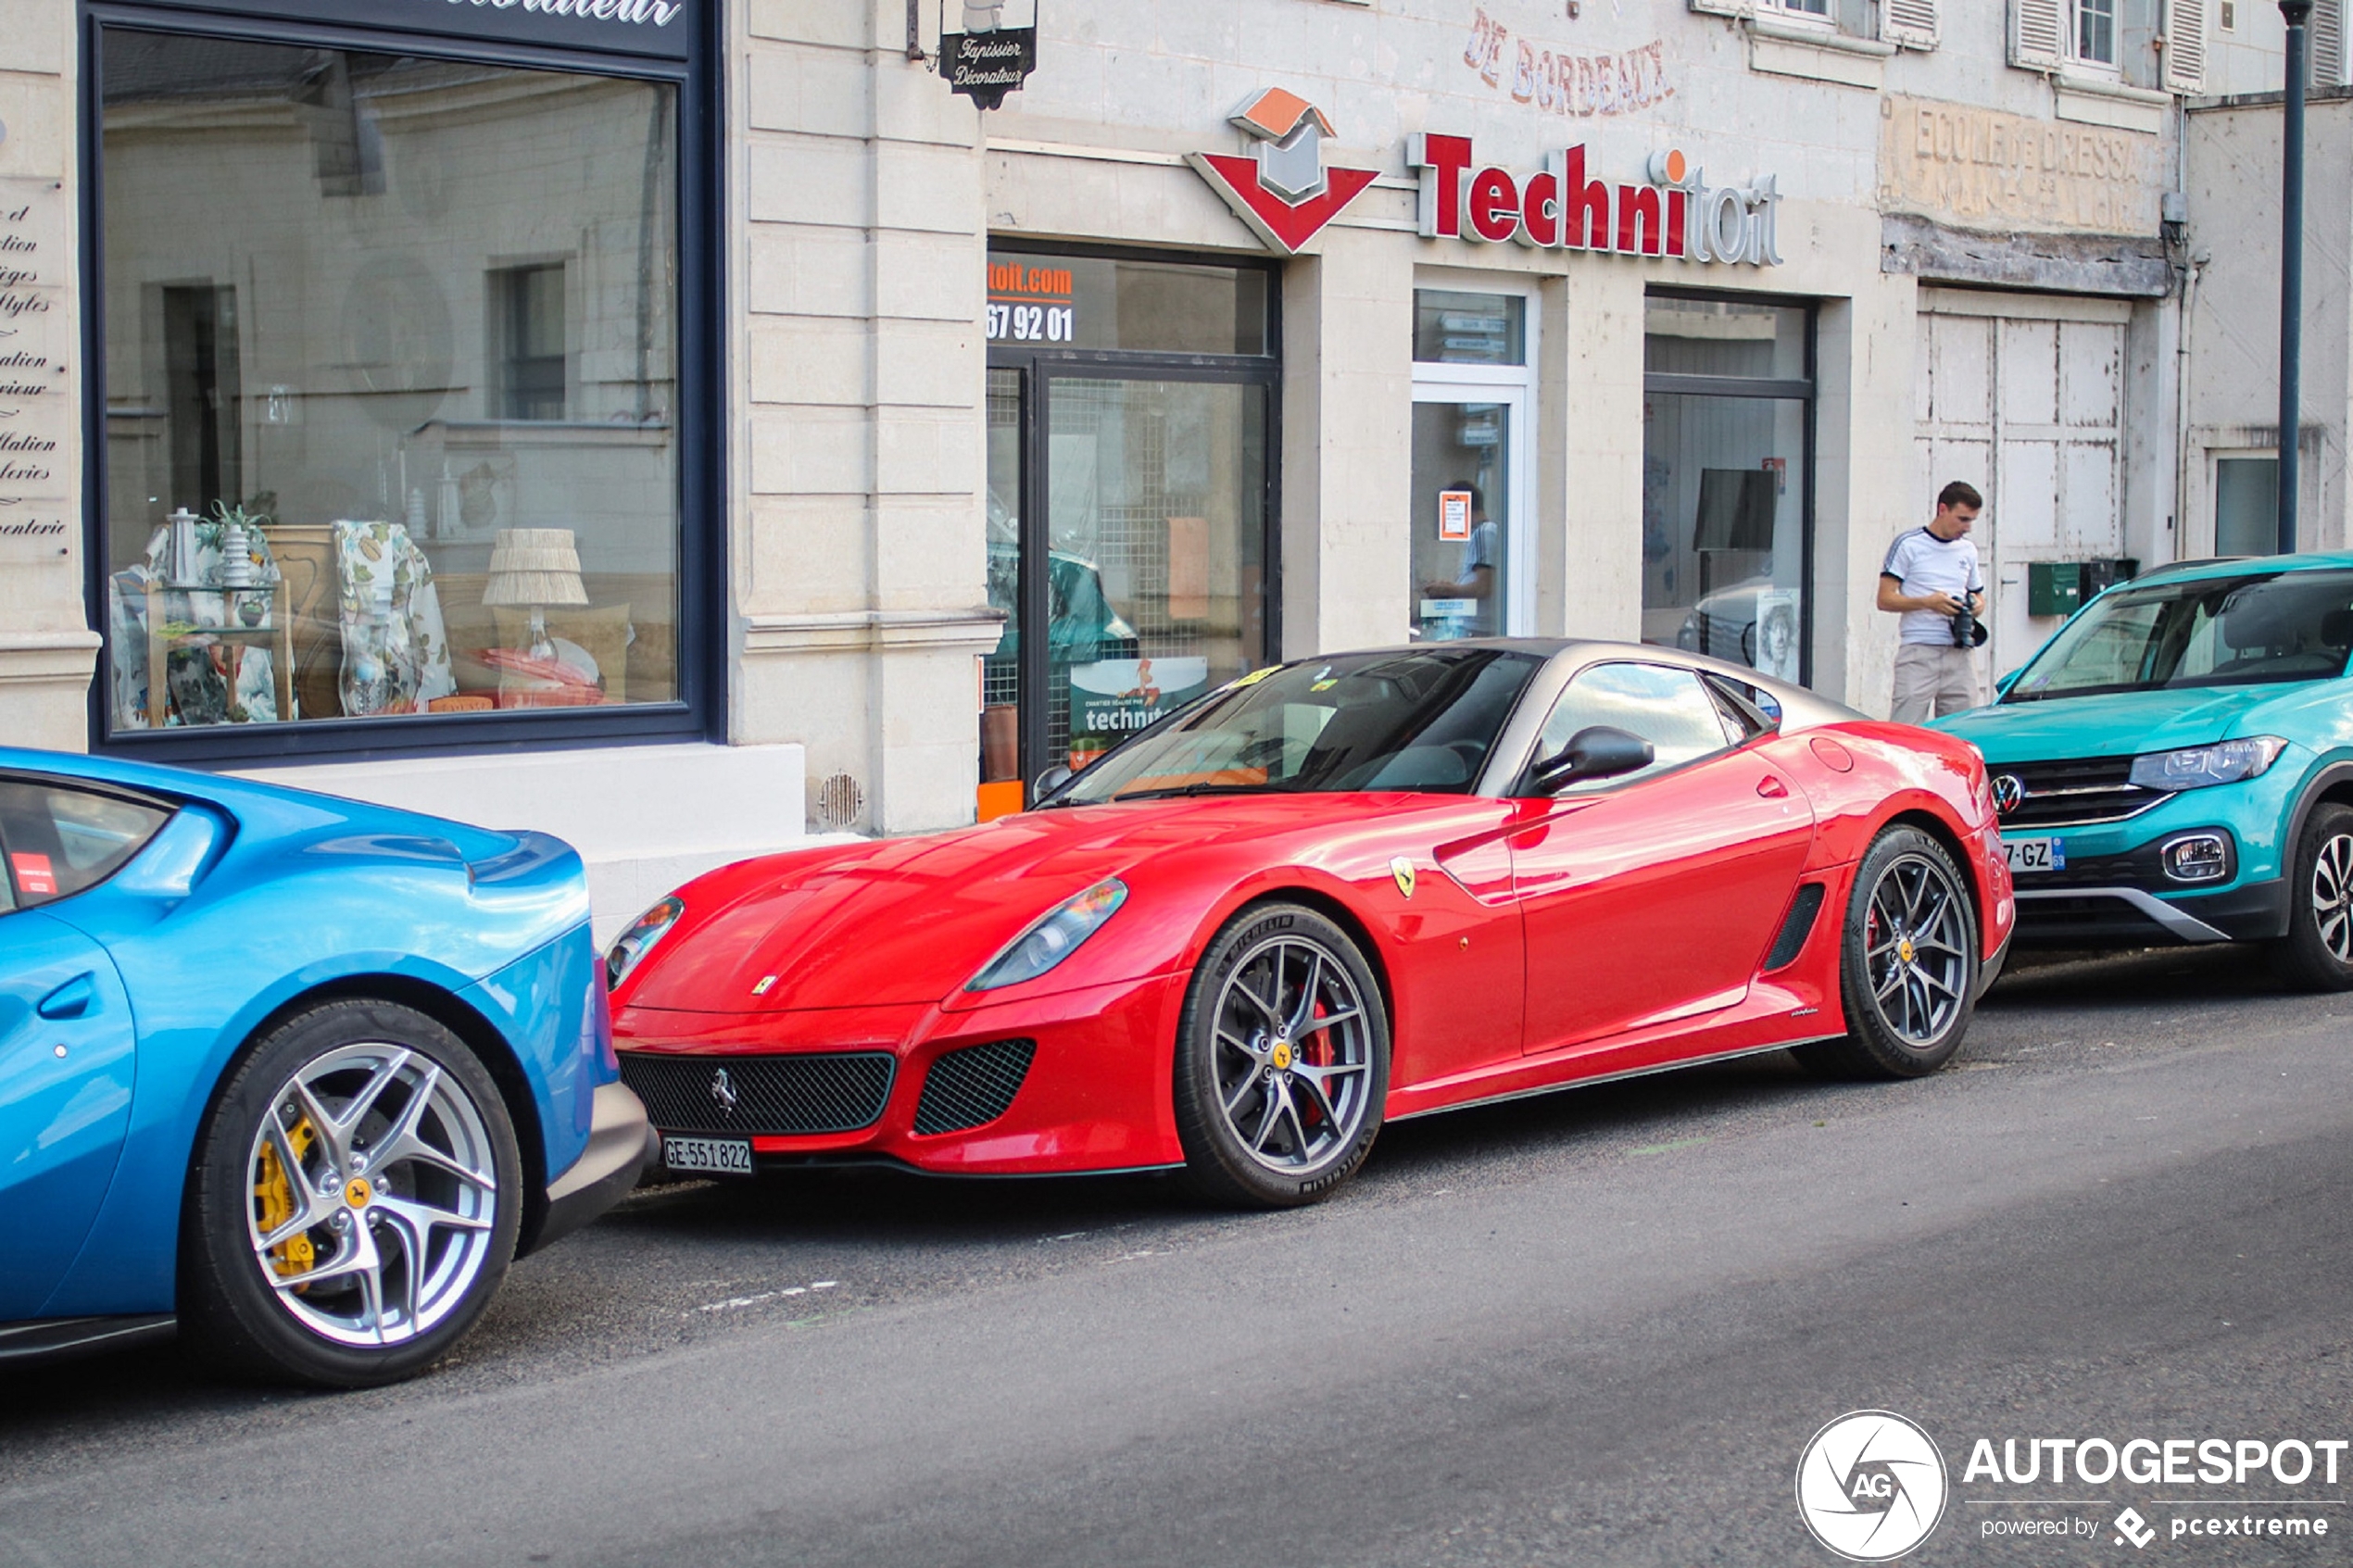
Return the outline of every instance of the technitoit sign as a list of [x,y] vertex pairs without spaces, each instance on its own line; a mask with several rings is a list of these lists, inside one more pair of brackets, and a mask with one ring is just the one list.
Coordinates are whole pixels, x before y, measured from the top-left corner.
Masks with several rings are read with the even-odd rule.
[[1418,132],[1408,139],[1407,164],[1419,171],[1418,230],[1426,237],[1484,243],[1514,242],[1539,249],[1578,249],[1705,263],[1769,266],[1782,264],[1777,238],[1778,181],[1772,174],[1756,177],[1746,186],[1710,186],[1680,149],[1654,154],[1642,184],[1612,183],[1592,176],[1583,144],[1547,156],[1539,170],[1516,176],[1504,168],[1478,163],[1471,137]]
[[[1409,136],[1405,162],[1419,172],[1418,229],[1424,237],[1621,254],[1705,263],[1779,266],[1776,176],[1759,176],[1745,186],[1709,186],[1680,149],[1653,154],[1641,184],[1617,183],[1592,177],[1582,144],[1548,156],[1540,170],[1523,175],[1477,162],[1472,138],[1430,132]],[[1296,255],[1378,177],[1376,169],[1327,164],[1320,144],[1333,128],[1320,108],[1287,90],[1270,87],[1248,99],[1227,118],[1252,144],[1248,154],[1194,153],[1186,159],[1269,248],[1283,256]]]

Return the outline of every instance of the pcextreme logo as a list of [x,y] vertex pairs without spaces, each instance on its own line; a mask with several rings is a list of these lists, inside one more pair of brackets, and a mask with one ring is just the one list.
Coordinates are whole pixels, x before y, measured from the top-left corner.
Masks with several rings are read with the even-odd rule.
[[1287,89],[1269,88],[1252,96],[1227,118],[1255,142],[1254,156],[1206,153],[1188,154],[1187,160],[1268,246],[1283,256],[1295,255],[1376,179],[1378,170],[1324,164],[1319,142],[1333,131],[1321,110]]
[[1948,1478],[1942,1454],[1922,1428],[1904,1417],[1885,1411],[1865,1410],[1843,1415],[1822,1427],[1804,1449],[1795,1476],[1798,1512],[1811,1533],[1825,1548],[1850,1561],[1879,1563],[1904,1556],[1926,1540],[1941,1521],[1948,1498]]

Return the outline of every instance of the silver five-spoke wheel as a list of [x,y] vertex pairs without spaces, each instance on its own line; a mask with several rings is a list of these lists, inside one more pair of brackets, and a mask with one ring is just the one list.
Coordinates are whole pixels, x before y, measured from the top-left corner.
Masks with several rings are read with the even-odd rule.
[[1174,1085],[1177,1128],[1194,1185],[1219,1201],[1286,1207],[1327,1197],[1360,1166],[1378,1132],[1387,1088],[1390,1029],[1378,980],[1354,937],[1321,912],[1302,905],[1277,901],[1247,909],[1213,939],[1194,972],[1179,1027]]
[[180,1316],[182,1336],[212,1359],[236,1369],[325,1386],[372,1386],[409,1375],[446,1353],[485,1307],[516,1251],[524,1207],[522,1148],[504,1092],[482,1055],[441,1022],[398,1002],[359,997],[323,1000],[283,1020],[249,1044],[208,1113],[194,1153],[181,1267]]
[[1965,897],[1946,863],[1920,853],[1906,853],[1893,859],[1881,873],[1869,896],[1864,939],[1873,1000],[1889,1027],[1915,1047],[1935,1042],[1950,1025],[1966,997],[1969,971]]
[[250,1236],[256,1262],[281,1304],[308,1329],[341,1345],[386,1347],[430,1331],[462,1301],[488,1258],[499,1188],[489,1136],[481,1111],[456,1080],[427,1056],[391,1042],[365,1042],[340,1047],[306,1064],[280,1085],[252,1142]]

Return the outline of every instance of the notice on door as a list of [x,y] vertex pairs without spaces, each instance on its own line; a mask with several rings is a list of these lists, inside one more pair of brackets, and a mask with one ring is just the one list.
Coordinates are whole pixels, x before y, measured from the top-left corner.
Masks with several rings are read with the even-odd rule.
[[1440,492],[1438,499],[1439,537],[1441,542],[1466,542],[1472,537],[1472,494],[1466,490],[1445,490]]
[[29,561],[69,555],[69,474],[72,422],[76,416],[68,367],[72,321],[67,304],[69,253],[65,241],[69,205],[60,182],[48,179],[0,178],[0,560]]

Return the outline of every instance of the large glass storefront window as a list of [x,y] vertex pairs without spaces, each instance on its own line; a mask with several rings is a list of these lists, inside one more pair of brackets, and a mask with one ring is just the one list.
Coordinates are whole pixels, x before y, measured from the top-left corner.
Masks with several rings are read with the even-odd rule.
[[1730,299],[1654,296],[1647,301],[1643,495],[1643,639],[1742,662],[1785,682],[1808,680],[1810,538],[1811,325],[1808,308]]
[[101,35],[107,604],[111,732],[671,703],[679,699],[680,551],[677,89],[670,84],[573,72],[108,27]]
[[1189,698],[1266,661],[1272,644],[1267,624],[1273,365],[1268,271],[1169,261],[992,251],[988,263],[988,535],[989,598],[1007,619],[999,649],[982,661],[979,816],[1019,810],[1038,775],[1052,766],[1078,769]]

